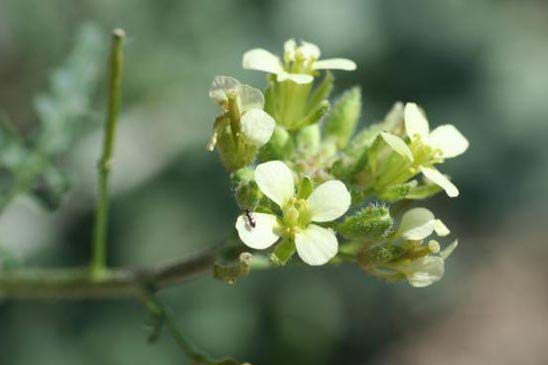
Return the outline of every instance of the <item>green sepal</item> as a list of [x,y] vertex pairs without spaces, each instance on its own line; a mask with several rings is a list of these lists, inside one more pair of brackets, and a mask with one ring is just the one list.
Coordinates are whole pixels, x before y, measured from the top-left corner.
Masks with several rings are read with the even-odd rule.
[[295,242],[293,240],[285,238],[278,244],[270,256],[271,261],[275,264],[279,266],[284,266],[291,258],[294,254],[296,250]]
[[264,196],[254,180],[254,170],[248,167],[245,167],[232,174],[231,179],[231,184],[232,184],[238,206],[242,209],[249,209],[254,210]]
[[307,199],[310,195],[312,192],[314,188],[314,184],[311,178],[307,176],[304,176],[301,180],[299,184],[298,191],[297,195],[299,199]]
[[381,132],[383,128],[381,124],[374,124],[362,130],[358,133],[355,136],[350,142],[347,147],[345,151],[349,156],[356,157],[360,156],[363,152],[363,151],[371,146],[377,137],[377,135]]
[[220,124],[217,130],[217,141],[216,145],[223,165],[228,171],[236,171],[252,163],[257,153],[257,148],[253,144],[249,143],[245,137],[240,133],[233,134],[230,119],[226,118],[222,124]]
[[437,194],[442,191],[441,187],[435,184],[428,183],[426,184],[422,184],[411,188],[405,198],[413,200],[419,200],[428,198]]
[[326,139],[331,138],[335,140],[339,148],[345,148],[349,141],[357,126],[362,109],[361,94],[361,89],[358,87],[354,87],[343,94],[336,102],[328,118],[327,118],[324,131]]
[[417,187],[417,183],[416,179],[406,183],[401,184],[391,185],[387,187],[380,192],[377,193],[378,198],[384,201],[390,202],[394,202],[403,199],[409,199],[409,195],[412,190]]
[[322,81],[312,92],[308,102],[307,113],[316,108],[317,108],[320,103],[324,100],[328,99],[331,92],[333,88],[334,77],[331,72],[327,71]]
[[324,100],[319,103],[317,107],[313,109],[302,119],[296,123],[291,127],[291,130],[300,129],[314,124],[319,122],[330,110],[330,105],[328,100]]

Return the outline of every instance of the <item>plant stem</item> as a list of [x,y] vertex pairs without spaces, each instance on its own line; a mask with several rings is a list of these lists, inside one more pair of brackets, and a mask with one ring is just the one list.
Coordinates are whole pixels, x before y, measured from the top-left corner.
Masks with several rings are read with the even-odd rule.
[[146,287],[142,289],[141,296],[141,300],[148,310],[157,324],[160,328],[155,329],[155,332],[161,330],[161,325],[164,324],[171,336],[175,341],[180,350],[197,365],[240,365],[241,363],[231,358],[226,358],[216,359],[212,357],[204,351],[196,346],[184,336],[177,326],[176,322],[168,309],[158,299],[154,293],[154,291]]
[[108,107],[103,144],[102,155],[98,163],[98,196],[92,253],[91,270],[92,276],[96,278],[100,277],[105,271],[106,265],[106,246],[108,211],[109,202],[108,185],[108,181],[110,170],[116,132],[116,126],[121,104],[121,88],[123,61],[123,41],[125,37],[125,32],[121,29],[115,29],[112,33],[112,43],[110,59],[110,71],[109,86]]
[[218,254],[222,251],[222,247],[218,246],[191,256],[154,268],[126,268],[104,269],[100,277],[91,277],[87,268],[54,268],[34,269],[30,268],[12,269],[5,269],[0,272],[0,298],[21,299],[83,299],[116,298],[135,298],[140,296],[143,286],[153,287],[157,290],[183,282],[195,275],[212,270],[212,266]]

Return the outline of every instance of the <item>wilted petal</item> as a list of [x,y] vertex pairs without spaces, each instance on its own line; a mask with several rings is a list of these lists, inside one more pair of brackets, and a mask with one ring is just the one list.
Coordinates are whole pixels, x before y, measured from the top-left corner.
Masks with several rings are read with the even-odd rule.
[[453,158],[465,152],[469,146],[468,140],[452,125],[443,125],[434,129],[431,133],[429,139],[429,145],[437,149],[441,150],[444,158]]
[[421,166],[420,165],[420,169],[424,176],[431,181],[442,188],[446,192],[449,197],[456,197],[459,195],[459,191],[457,187],[444,175],[438,170],[434,168],[429,168]]
[[407,134],[411,139],[417,135],[424,139],[428,138],[429,132],[429,125],[427,120],[423,114],[415,103],[406,103],[404,110],[404,121]]
[[392,134],[384,132],[379,133],[383,139],[393,150],[402,156],[407,158],[411,163],[414,159],[411,151],[404,141],[400,138]]
[[242,65],[244,69],[251,69],[271,73],[276,74],[283,71],[283,68],[278,57],[265,49],[258,48],[247,51],[243,56]]
[[242,116],[241,121],[242,131],[249,141],[259,147],[261,147],[269,141],[272,135],[275,125],[274,119],[267,113],[260,109],[251,109]]
[[433,213],[429,210],[425,208],[420,207],[418,208],[414,208],[408,211],[403,215],[398,231],[402,238],[409,240],[421,240],[431,235],[434,230],[436,220]]
[[351,196],[343,182],[337,180],[330,180],[318,186],[312,193],[307,200],[311,214],[311,220],[317,222],[325,222],[335,220],[344,214],[349,208],[351,201]]
[[255,180],[260,190],[270,199],[280,206],[284,205],[285,202],[294,196],[294,181],[292,172],[286,164],[280,161],[270,161],[257,165],[255,172]]
[[226,93],[230,90],[235,90],[241,83],[236,79],[232,77],[228,76],[224,76],[220,75],[215,77],[210,88],[209,93],[209,97],[217,101],[217,102],[221,102],[226,101],[227,97]]
[[292,81],[298,84],[305,84],[310,83],[314,80],[313,76],[306,74],[300,74],[288,73],[284,71],[283,71],[277,74],[277,80],[278,82],[282,82],[287,80]]
[[426,287],[441,279],[444,273],[444,261],[442,258],[435,256],[427,256],[412,263],[405,269],[407,278],[410,284],[415,287]]
[[279,239],[279,235],[276,234],[277,224],[277,219],[274,215],[262,213],[250,213],[255,223],[255,227],[252,227],[246,216],[242,215],[238,217],[235,225],[239,236],[243,243],[249,247],[256,249],[265,249],[269,247]]
[[313,65],[313,69],[317,70],[324,69],[334,69],[339,70],[352,71],[356,70],[357,66],[355,62],[351,60],[342,58],[334,58],[332,59],[328,59],[316,61]]
[[320,56],[320,50],[318,46],[312,43],[306,42],[307,41],[302,41],[300,46],[297,49],[305,59],[312,59],[317,60]]
[[448,228],[440,219],[436,219],[434,227],[434,229],[437,235],[441,237],[446,236],[450,234],[450,230]]
[[458,240],[456,240],[449,245],[443,250],[441,251],[439,256],[444,260],[448,258],[458,245]]
[[239,109],[242,114],[249,110],[254,109],[263,109],[265,101],[262,92],[258,89],[252,87],[248,85],[239,85],[237,89],[239,104]]
[[306,263],[310,265],[322,265],[326,263],[338,253],[338,242],[334,232],[331,230],[312,224],[311,224],[303,231],[295,235],[296,249],[301,259]]

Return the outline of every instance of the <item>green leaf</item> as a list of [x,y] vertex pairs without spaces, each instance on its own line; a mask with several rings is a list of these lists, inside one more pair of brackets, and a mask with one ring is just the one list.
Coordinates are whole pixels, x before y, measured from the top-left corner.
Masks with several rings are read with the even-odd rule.
[[354,87],[343,94],[336,102],[326,122],[325,129],[325,135],[326,139],[331,138],[335,139],[338,147],[342,148],[346,147],[357,126],[361,112],[362,107],[361,96],[361,91],[359,87]]

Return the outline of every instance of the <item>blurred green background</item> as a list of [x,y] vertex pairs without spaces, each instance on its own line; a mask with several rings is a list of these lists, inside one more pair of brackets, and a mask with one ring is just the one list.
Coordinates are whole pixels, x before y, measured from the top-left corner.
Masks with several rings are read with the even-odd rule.
[[[204,151],[217,109],[206,95],[213,76],[224,73],[261,88],[265,75],[240,69],[242,52],[258,46],[280,53],[283,41],[293,36],[319,44],[326,57],[347,57],[359,63],[356,73],[337,72],[337,94],[350,85],[360,85],[364,92],[364,122],[378,121],[396,100],[415,101],[426,107],[431,124],[453,123],[470,139],[471,147],[464,156],[443,166],[462,191],[455,201],[441,195],[425,203],[450,226],[461,245],[448,262],[444,280],[426,289],[414,289],[405,284],[387,284],[364,275],[357,267],[314,269],[300,267],[256,273],[232,286],[204,277],[161,293],[186,333],[213,354],[230,354],[260,365],[299,364],[548,364],[548,187],[548,3],[544,1],[433,1],[288,0],[282,1],[0,0],[0,108],[26,134],[36,126],[31,99],[48,88],[48,74],[60,64],[74,45],[75,35],[82,22],[96,23],[104,32],[105,45],[111,28],[124,27],[128,33],[123,108],[113,176],[113,195],[109,258],[112,265],[145,265],[180,257],[223,239],[231,230],[238,210],[232,199],[228,179],[215,154]],[[20,365],[39,364],[188,364],[167,334],[156,345],[147,345],[146,312],[131,301],[35,302],[0,302],[0,364]],[[59,210],[52,215],[27,198],[17,199],[0,218],[0,245],[27,265],[84,265],[89,257],[95,183],[95,163],[101,146],[99,133],[106,97],[101,91],[95,96],[89,128],[63,163],[70,169],[73,186]]]

